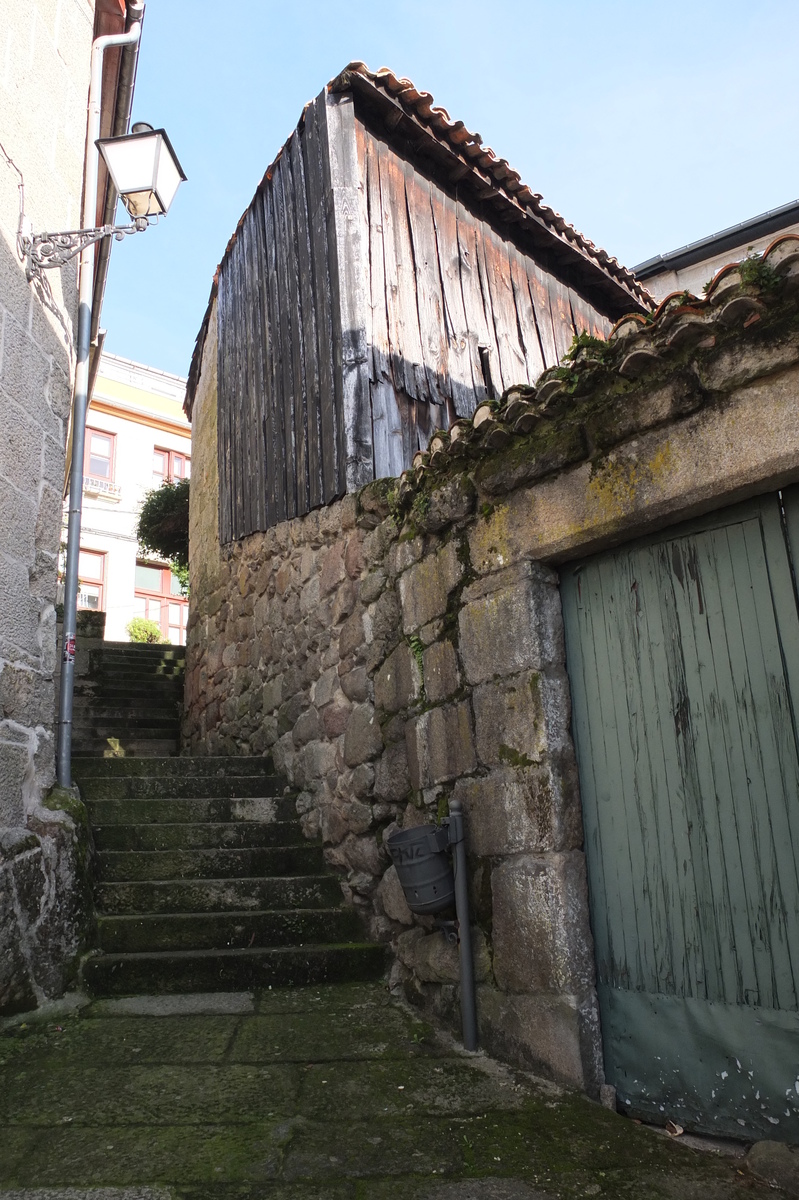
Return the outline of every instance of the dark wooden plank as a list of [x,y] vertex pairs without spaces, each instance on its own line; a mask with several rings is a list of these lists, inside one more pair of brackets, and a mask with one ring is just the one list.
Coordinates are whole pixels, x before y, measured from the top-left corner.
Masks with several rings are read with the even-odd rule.
[[568,287],[550,275],[548,284],[556,348],[559,362],[561,361],[572,345],[575,335],[575,330],[573,322]]
[[271,332],[269,324],[268,285],[268,267],[265,238],[263,193],[259,190],[256,196],[254,208],[254,241],[256,248],[256,266],[258,318],[257,322],[259,346],[258,363],[258,384],[260,399],[260,415],[258,433],[262,448],[262,485],[264,528],[272,527],[276,521],[274,493],[274,457],[271,382]]
[[492,365],[499,359],[493,327],[493,320],[489,321],[481,283],[477,244],[478,236],[475,219],[459,201],[456,206],[457,226],[461,286],[468,332],[468,337],[476,400],[480,403],[486,396],[486,384],[480,354],[481,347],[488,351]]
[[368,222],[366,193],[358,162],[353,99],[351,95],[326,93],[325,124],[327,150],[326,169],[328,173],[331,201],[328,218],[329,257],[333,300],[334,344],[337,348],[341,382],[340,441],[345,453],[345,488],[351,493],[373,478],[372,433],[368,354],[366,332],[368,299],[365,257],[368,252]]
[[284,465],[286,482],[286,518],[291,520],[297,513],[296,466],[293,394],[294,393],[293,358],[292,354],[290,308],[291,304],[289,275],[291,268],[289,261],[289,236],[282,179],[285,168],[284,159],[279,158],[273,169],[272,190],[275,218],[276,242],[276,263],[279,315],[281,401],[283,414]]
[[[470,334],[464,306],[457,232],[456,202],[431,183],[430,189],[440,275],[443,289],[444,317],[448,347],[447,359],[451,393],[456,414],[460,417],[470,417],[476,408],[476,388],[469,342]],[[476,383],[481,399],[485,391],[481,372]]]
[[307,451],[308,502],[311,509],[322,504],[322,474],[320,432],[320,384],[316,313],[313,280],[314,275],[304,162],[304,131],[298,131],[292,140],[290,158],[294,189],[298,263],[302,325]]
[[320,96],[306,110],[303,146],[313,262],[314,305],[316,314],[320,391],[320,441],[322,472],[322,502],[328,503],[341,493],[339,462],[339,441],[337,415],[340,400],[336,397],[341,385],[334,364],[332,310],[332,292],[330,279],[327,219],[328,198],[325,179],[324,160],[326,155],[325,140],[319,124],[324,121],[324,97]]
[[240,291],[238,281],[238,257],[235,243],[225,266],[230,288],[230,346],[231,350],[229,382],[230,386],[231,474],[233,501],[232,505],[233,521],[232,532],[235,539],[240,538],[244,532],[242,486],[241,431],[241,329],[239,315]]
[[483,224],[483,237],[488,285],[491,297],[504,388],[528,381],[526,359],[520,336],[519,324],[513,289],[508,244],[493,230]]
[[388,314],[392,369],[396,386],[413,399],[425,400],[430,395],[424,366],[420,332],[412,245],[408,217],[403,163],[387,146],[379,143],[379,164],[383,235],[385,253],[386,303]]
[[250,260],[250,318],[253,330],[253,386],[254,396],[252,437],[255,449],[256,475],[254,486],[256,530],[268,529],[268,520],[266,506],[266,456],[264,430],[266,397],[264,379],[264,362],[266,351],[267,336],[264,326],[264,307],[263,290],[265,282],[265,267],[261,235],[262,229],[262,207],[260,193],[254,199],[249,222]]
[[277,266],[277,244],[278,230],[275,213],[274,191],[270,180],[264,191],[264,223],[267,266],[269,316],[271,336],[270,386],[270,403],[272,432],[271,445],[273,456],[272,486],[276,523],[286,519],[286,491],[284,409],[282,398],[282,382],[280,312]]
[[546,367],[558,366],[558,355],[554,332],[548,283],[550,277],[531,259],[526,259],[528,280],[537,327]]
[[443,296],[429,183],[408,162],[404,164],[406,202],[413,253],[416,299],[422,356],[427,377],[428,393],[432,402],[446,411],[448,401],[451,397],[451,386],[449,382],[448,347]]
[[498,396],[514,381],[510,378],[506,382],[503,367],[503,355],[500,350],[499,333],[501,326],[500,314],[495,312],[490,277],[496,267],[494,260],[492,231],[484,222],[480,222],[477,227],[475,244],[477,253],[478,271],[487,324],[491,338],[491,353],[490,362],[493,386]]
[[227,331],[225,314],[226,304],[226,284],[220,273],[217,291],[216,311],[217,325],[217,458],[219,481],[219,518],[220,540],[225,545],[230,539],[230,526],[229,438],[225,356]]
[[309,511],[306,391],[304,372],[304,351],[303,314],[300,297],[298,240],[294,188],[290,154],[291,141],[284,149],[279,176],[279,181],[282,187],[286,226],[286,251],[288,271],[288,300],[287,313],[291,350],[293,390],[292,394],[296,493],[296,515],[303,515]]
[[525,359],[527,379],[529,383],[534,384],[544,369],[545,363],[539,336],[528,282],[526,264],[519,250],[512,244],[509,248],[509,260],[514,302]]
[[251,533],[258,527],[257,514],[257,491],[258,487],[256,442],[254,436],[257,423],[255,412],[254,383],[254,346],[255,334],[253,316],[253,287],[251,265],[250,213],[248,211],[241,224],[238,239],[238,275],[242,376],[242,416],[241,431],[243,508],[246,533]]

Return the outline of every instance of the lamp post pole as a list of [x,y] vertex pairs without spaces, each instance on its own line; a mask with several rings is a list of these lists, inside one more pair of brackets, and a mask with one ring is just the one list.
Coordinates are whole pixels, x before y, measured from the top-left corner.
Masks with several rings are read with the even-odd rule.
[[[67,546],[64,595],[64,614],[57,742],[57,779],[62,787],[71,787],[71,753],[77,602],[86,416],[88,407],[89,369],[95,248],[92,242],[82,250],[80,261],[77,354],[72,426],[72,454],[70,475]],[[96,144],[101,132],[100,126],[103,58],[105,49],[135,44],[140,38],[141,22],[135,20],[126,34],[102,36],[93,41],[88,109],[83,222],[84,228],[88,229],[95,225],[96,215],[99,156]]]

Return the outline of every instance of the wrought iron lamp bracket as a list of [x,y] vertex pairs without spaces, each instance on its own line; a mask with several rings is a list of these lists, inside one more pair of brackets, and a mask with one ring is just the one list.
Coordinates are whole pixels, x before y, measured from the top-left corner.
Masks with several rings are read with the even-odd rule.
[[100,227],[52,234],[43,233],[21,239],[21,250],[26,263],[26,277],[29,282],[40,275],[42,270],[61,266],[81,253],[86,247],[112,235],[117,240],[121,240],[127,235],[145,230],[150,223],[147,217],[136,217],[132,224],[117,226],[109,224]]

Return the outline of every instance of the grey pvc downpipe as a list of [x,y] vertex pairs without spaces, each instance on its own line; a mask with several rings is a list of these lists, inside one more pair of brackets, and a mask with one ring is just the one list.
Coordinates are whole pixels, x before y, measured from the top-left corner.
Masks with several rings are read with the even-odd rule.
[[[79,554],[82,508],[82,492],[86,418],[89,396],[89,377],[94,277],[95,247],[92,243],[82,251],[80,261],[77,356],[72,424],[72,455],[70,475],[66,571],[64,597],[64,616],[57,744],[57,779],[62,787],[71,787],[71,751]],[[96,217],[99,153],[95,144],[100,135],[103,55],[106,49],[115,46],[133,46],[139,42],[142,23],[137,19],[125,34],[98,37],[92,45],[84,185],[83,228],[94,228]]]
[[463,1044],[466,1050],[473,1051],[477,1049],[478,1039],[474,972],[468,894],[468,881],[464,823],[462,801],[452,798],[449,803],[450,822],[449,827],[449,840],[453,850],[455,895],[460,961],[460,996]]
[[[127,134],[131,116],[140,42],[139,38],[135,43],[123,47],[117,89],[117,99],[112,130],[112,137]],[[111,248],[112,239],[104,238],[98,245],[92,308],[91,342],[95,343],[98,333]],[[107,185],[105,203],[101,224],[113,224],[118,195],[109,174]],[[135,22],[142,23],[144,12],[144,0],[129,0],[126,13],[126,32],[129,32]]]

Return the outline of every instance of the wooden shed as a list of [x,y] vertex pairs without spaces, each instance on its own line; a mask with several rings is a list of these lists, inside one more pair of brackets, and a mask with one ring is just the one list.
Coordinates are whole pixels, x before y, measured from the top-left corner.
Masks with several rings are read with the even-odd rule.
[[378,477],[399,475],[434,433],[514,384],[533,383],[546,367],[557,365],[579,331],[604,336],[619,315],[650,307],[649,297],[631,272],[586,239],[540,200],[502,159],[407,80],[353,62],[304,110],[298,126],[269,167],[224,253],[191,366],[186,402],[190,417],[209,321],[216,312],[218,343],[218,439],[221,542],[228,542],[328,503]]

